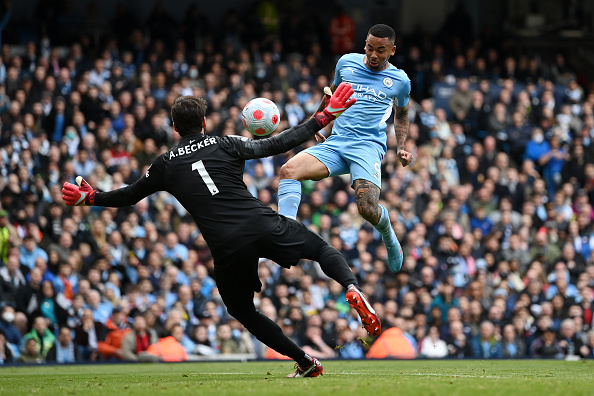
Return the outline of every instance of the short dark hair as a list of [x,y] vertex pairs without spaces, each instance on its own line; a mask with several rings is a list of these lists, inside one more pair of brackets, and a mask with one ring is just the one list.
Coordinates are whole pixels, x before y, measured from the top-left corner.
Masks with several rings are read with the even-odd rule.
[[207,104],[206,100],[202,98],[193,96],[181,96],[176,99],[171,109],[171,115],[173,122],[177,128],[178,132],[182,136],[197,132],[202,132],[202,128],[203,120],[206,114]]
[[396,36],[395,32],[390,26],[383,24],[376,24],[369,29],[368,34],[368,35],[372,35],[379,38],[387,38],[393,43],[395,42]]

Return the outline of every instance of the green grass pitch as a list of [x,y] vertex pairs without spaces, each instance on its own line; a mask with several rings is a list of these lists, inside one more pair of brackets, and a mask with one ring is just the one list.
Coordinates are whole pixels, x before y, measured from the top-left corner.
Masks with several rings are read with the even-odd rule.
[[215,395],[219,396],[252,394],[261,396],[272,395],[363,395],[367,396],[476,395],[480,396],[495,395],[513,396],[552,395],[573,396],[594,394],[594,361],[567,362],[563,361],[479,361],[440,360],[435,361],[323,361],[325,375],[317,378],[288,379],[284,376],[293,370],[290,361],[251,362],[243,363],[235,362],[160,364],[130,364],[108,365],[11,367],[0,368],[0,395],[100,395],[104,396],[135,395],[149,396],[158,395]]

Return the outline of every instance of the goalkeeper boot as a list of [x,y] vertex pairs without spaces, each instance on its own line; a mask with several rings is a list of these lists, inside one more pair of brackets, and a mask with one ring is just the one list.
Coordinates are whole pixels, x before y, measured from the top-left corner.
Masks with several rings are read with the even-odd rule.
[[354,285],[350,285],[347,290],[346,299],[350,306],[356,310],[360,317],[364,328],[365,328],[370,335],[377,336],[381,333],[381,325],[379,317],[362,292]]
[[296,372],[288,375],[287,374],[287,378],[308,377],[316,377],[323,374],[323,367],[319,360],[313,357],[311,364],[303,369],[299,364],[295,363]]

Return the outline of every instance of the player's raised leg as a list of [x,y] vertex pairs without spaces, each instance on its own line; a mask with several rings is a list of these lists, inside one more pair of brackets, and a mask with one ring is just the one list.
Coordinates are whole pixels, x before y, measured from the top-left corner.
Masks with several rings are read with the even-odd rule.
[[371,336],[378,336],[381,332],[381,325],[380,318],[367,300],[365,296],[359,288],[358,283],[348,264],[342,254],[323,240],[320,236],[309,230],[309,234],[307,239],[305,257],[318,261],[322,270],[326,275],[340,283],[347,290],[346,297],[347,302],[356,310],[360,317],[363,326]]
[[289,218],[296,219],[297,214],[301,198],[301,181],[312,179],[321,179],[329,176],[329,172],[326,166],[317,158],[305,152],[301,152],[291,159],[281,167],[278,197],[278,203],[279,213]]
[[379,204],[380,189],[376,184],[364,179],[358,179],[353,181],[353,186],[356,196],[356,201],[359,212],[363,218],[370,222],[380,233],[385,244],[388,254],[388,265],[391,271],[396,272],[401,269],[403,261],[403,256],[402,249],[390,222],[388,210],[384,206]]

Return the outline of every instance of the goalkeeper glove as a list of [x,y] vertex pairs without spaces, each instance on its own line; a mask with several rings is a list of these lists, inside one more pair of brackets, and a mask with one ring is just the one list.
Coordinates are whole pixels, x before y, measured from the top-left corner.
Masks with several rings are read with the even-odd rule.
[[356,102],[356,98],[350,98],[354,91],[351,85],[344,82],[341,82],[333,94],[325,89],[326,99],[326,106],[323,111],[317,113],[314,117],[320,128],[327,126],[330,122],[339,116]]
[[77,176],[76,181],[78,185],[70,184],[72,183],[65,182],[62,189],[62,198],[67,205],[72,206],[93,206],[95,201],[95,196],[97,191],[92,188],[81,176]]

